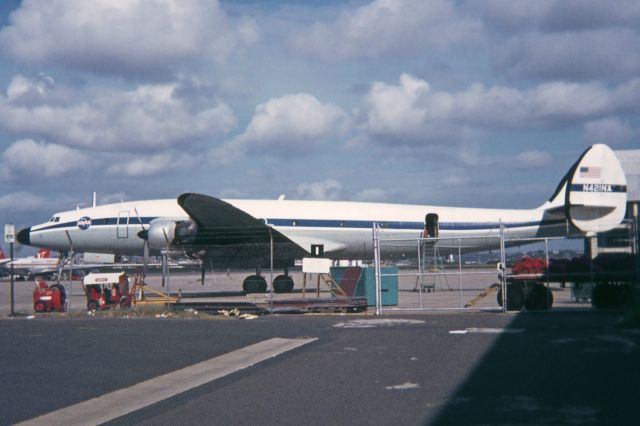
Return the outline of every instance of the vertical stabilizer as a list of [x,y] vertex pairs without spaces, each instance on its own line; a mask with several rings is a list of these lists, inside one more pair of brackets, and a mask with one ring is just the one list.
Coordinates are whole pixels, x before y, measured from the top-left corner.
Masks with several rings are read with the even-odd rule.
[[627,194],[626,178],[623,170],[614,152],[607,146],[603,144],[598,144],[591,147],[582,158],[568,183],[566,203],[569,218],[575,226],[585,232],[603,232],[618,226],[624,218],[626,208]]
[[625,174],[615,154],[606,144],[596,144],[586,150],[565,176],[545,207],[550,211],[557,212],[561,210],[574,226],[581,231],[587,233],[605,232],[619,225],[624,218],[627,198],[627,190]]

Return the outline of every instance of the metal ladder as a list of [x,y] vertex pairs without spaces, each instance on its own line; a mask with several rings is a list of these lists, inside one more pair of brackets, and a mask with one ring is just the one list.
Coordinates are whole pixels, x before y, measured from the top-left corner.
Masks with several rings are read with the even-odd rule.
[[421,240],[420,255],[420,267],[419,274],[416,280],[414,291],[432,292],[435,291],[438,276],[434,274],[441,271],[442,266],[437,245],[437,240],[431,239],[426,240]]

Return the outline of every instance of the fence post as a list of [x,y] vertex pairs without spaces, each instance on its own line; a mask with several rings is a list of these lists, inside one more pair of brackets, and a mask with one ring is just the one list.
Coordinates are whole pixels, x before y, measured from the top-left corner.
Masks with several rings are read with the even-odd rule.
[[418,274],[416,282],[416,288],[418,289],[419,297],[419,308],[421,309],[423,308],[422,301],[422,293],[424,281],[423,273],[422,256],[422,249],[423,241],[422,237],[419,237],[418,242]]
[[373,235],[374,257],[375,283],[375,287],[376,315],[381,315],[381,286],[380,257],[379,237],[378,230],[378,225],[375,221],[373,224]]
[[507,313],[507,305],[508,301],[507,292],[506,267],[505,239],[504,233],[505,227],[501,220],[500,222],[500,261],[502,266],[501,269],[501,277],[502,299],[502,311]]
[[270,305],[270,312],[273,313],[273,291],[274,293],[273,284],[274,259],[274,244],[272,230],[270,226],[268,228],[270,239],[270,293],[269,297]]
[[458,276],[459,286],[459,307],[461,308],[465,307],[463,305],[462,282],[462,268],[461,247],[461,240],[462,239],[458,238],[458,266],[459,272]]
[[547,289],[550,285],[549,268],[549,255],[548,238],[545,238],[545,250],[546,270],[546,283]]

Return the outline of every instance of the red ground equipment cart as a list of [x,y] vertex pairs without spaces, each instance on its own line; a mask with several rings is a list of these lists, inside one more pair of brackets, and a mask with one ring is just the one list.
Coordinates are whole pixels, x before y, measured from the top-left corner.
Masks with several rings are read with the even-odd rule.
[[123,273],[92,273],[85,276],[83,282],[83,286],[87,299],[87,308],[90,310],[102,310],[117,307],[129,307],[131,304],[131,298],[128,274]]
[[56,284],[49,286],[45,280],[38,278],[36,281],[36,286],[33,292],[34,311],[39,313],[55,311],[62,312],[66,310],[66,293],[64,288],[61,284]]

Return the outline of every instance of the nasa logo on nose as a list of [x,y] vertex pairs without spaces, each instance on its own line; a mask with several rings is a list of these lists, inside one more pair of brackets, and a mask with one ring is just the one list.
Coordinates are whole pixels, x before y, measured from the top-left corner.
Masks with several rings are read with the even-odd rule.
[[92,222],[90,217],[84,216],[77,221],[77,225],[79,229],[84,230],[88,229],[91,225]]

